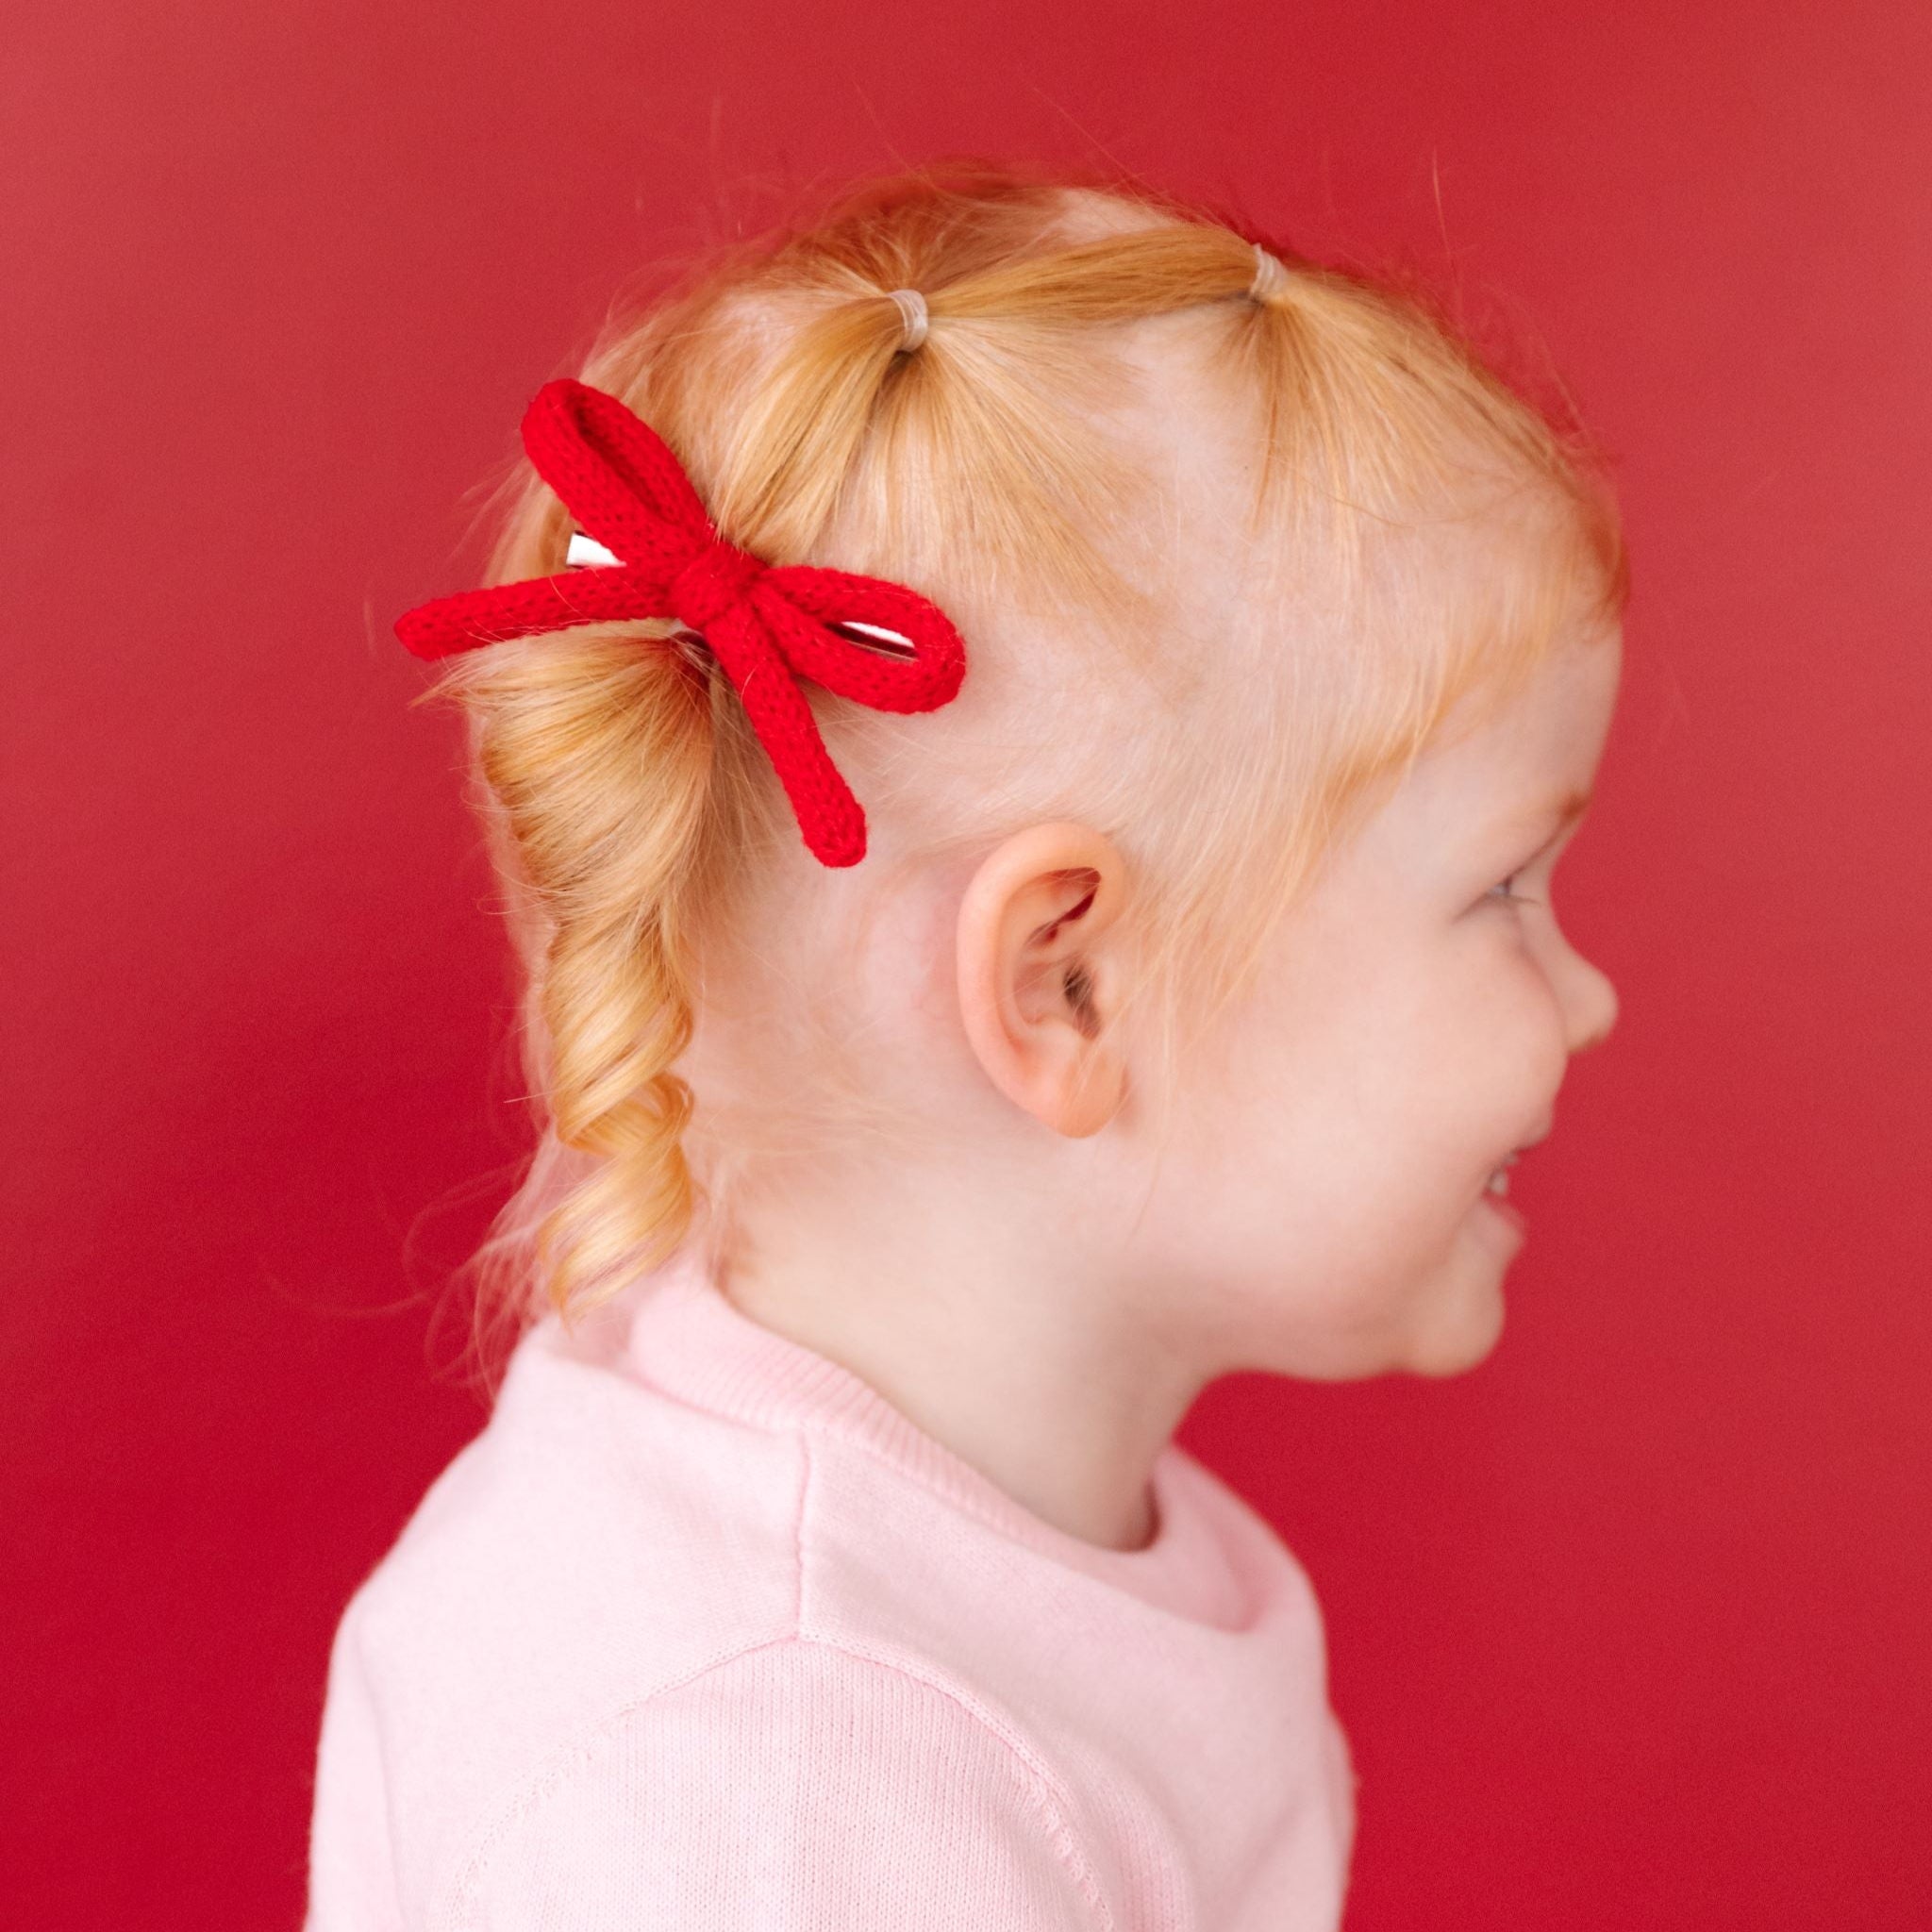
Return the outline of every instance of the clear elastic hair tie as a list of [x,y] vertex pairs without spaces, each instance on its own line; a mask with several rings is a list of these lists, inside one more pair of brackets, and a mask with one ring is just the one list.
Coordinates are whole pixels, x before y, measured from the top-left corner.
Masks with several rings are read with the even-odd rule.
[[890,297],[898,308],[902,318],[902,337],[898,346],[901,353],[910,353],[919,349],[926,341],[929,330],[929,315],[925,298],[919,291],[908,289],[890,291]]
[[1255,273],[1247,291],[1249,297],[1258,303],[1265,303],[1286,291],[1290,278],[1287,269],[1275,257],[1257,243],[1253,247],[1256,259]]

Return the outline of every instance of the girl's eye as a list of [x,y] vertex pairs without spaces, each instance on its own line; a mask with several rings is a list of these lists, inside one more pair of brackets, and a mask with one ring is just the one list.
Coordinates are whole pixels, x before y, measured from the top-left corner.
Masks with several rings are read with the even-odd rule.
[[1512,890],[1515,880],[1523,875],[1521,871],[1514,873],[1491,890],[1491,894],[1509,903],[1521,905],[1541,904],[1542,903]]

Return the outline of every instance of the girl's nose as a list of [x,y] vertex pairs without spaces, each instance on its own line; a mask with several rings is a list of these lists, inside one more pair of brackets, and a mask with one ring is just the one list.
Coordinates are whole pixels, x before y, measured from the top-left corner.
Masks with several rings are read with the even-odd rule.
[[1613,1029],[1620,1012],[1620,1002],[1613,984],[1606,973],[1573,950],[1570,964],[1570,981],[1566,1001],[1570,1017],[1570,1046],[1573,1055],[1602,1043]]

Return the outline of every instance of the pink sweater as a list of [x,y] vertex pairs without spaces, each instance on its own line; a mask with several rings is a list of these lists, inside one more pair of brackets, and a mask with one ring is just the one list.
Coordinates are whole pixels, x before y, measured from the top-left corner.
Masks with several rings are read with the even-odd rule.
[[343,1613],[332,1650],[318,1754],[306,1932],[1311,1932],[1338,1924],[1354,1820],[1348,1754],[1326,1701],[1323,1624],[1305,1574],[1266,1522],[1202,1463],[1170,1442],[1153,1471],[1159,1532],[1143,1551],[1110,1552],[1050,1526],[917,1426],[854,1373],[758,1324],[718,1291],[688,1253],[566,1335],[553,1315],[522,1338],[488,1424],[446,1467]]

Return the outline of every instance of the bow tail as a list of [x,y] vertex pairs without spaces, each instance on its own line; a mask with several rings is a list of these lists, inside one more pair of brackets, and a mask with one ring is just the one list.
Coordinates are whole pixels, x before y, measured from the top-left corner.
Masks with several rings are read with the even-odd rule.
[[808,848],[827,867],[848,867],[865,857],[866,823],[862,808],[831,760],[802,689],[761,618],[748,604],[741,604],[715,620],[705,631],[706,641],[729,677],[784,787]]

